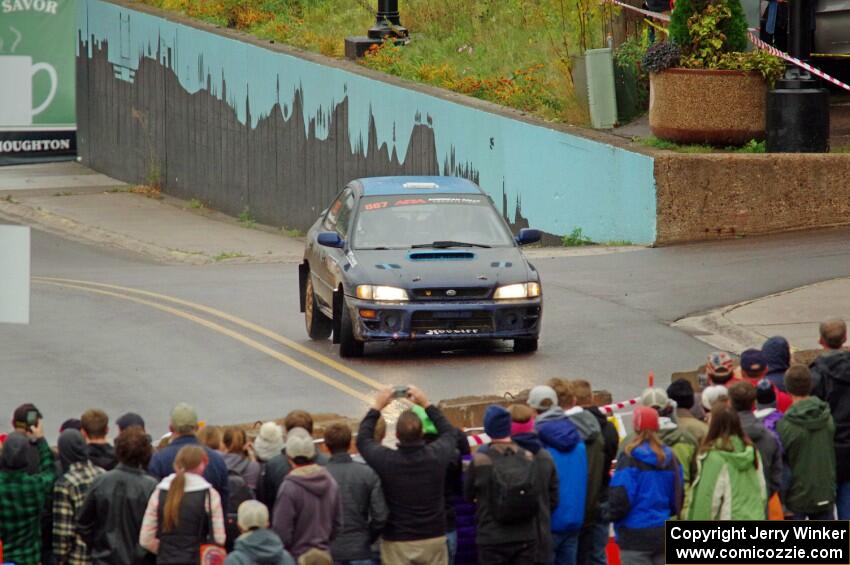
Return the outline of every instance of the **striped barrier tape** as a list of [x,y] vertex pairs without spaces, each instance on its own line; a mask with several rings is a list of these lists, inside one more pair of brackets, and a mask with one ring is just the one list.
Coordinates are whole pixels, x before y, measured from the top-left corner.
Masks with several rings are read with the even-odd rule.
[[625,3],[618,0],[603,0],[603,2],[611,3],[628,9],[642,14],[648,17],[659,20],[659,21],[670,22],[670,16],[660,13],[636,7]]
[[599,409],[604,412],[611,414],[617,410],[621,410],[635,405],[639,402],[639,398],[635,398],[621,402],[613,403],[608,405],[602,406]]

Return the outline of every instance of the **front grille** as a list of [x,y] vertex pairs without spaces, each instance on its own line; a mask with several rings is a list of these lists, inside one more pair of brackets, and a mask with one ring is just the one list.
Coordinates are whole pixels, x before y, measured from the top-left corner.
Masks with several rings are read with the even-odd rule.
[[459,312],[441,311],[418,311],[413,313],[411,320],[411,331],[418,332],[433,330],[477,330],[481,332],[491,332],[494,326],[492,314],[486,311],[463,311]]
[[441,301],[456,300],[468,300],[485,299],[489,297],[491,290],[489,287],[462,287],[458,288],[452,287],[444,287],[440,288],[426,288],[414,289],[412,293],[415,300],[437,300]]

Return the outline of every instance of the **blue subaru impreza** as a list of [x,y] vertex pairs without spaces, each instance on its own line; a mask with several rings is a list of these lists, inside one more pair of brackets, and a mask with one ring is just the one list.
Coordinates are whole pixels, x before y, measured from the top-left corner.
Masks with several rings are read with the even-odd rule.
[[542,294],[539,274],[523,255],[519,246],[541,240],[540,230],[524,229],[515,237],[487,194],[475,184],[459,177],[368,177],[350,182],[308,231],[303,263],[299,267],[300,304],[309,337],[320,341],[332,335],[342,357],[362,357],[365,342],[377,341],[499,339],[512,340],[515,352],[531,352],[537,349],[542,317]]

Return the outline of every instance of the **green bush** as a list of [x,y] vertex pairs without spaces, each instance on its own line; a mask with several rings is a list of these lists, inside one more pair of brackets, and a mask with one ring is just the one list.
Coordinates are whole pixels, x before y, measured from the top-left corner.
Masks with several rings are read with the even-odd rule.
[[746,18],[740,0],[676,0],[675,6],[672,12],[669,33],[670,40],[679,45],[684,54],[688,54],[695,39],[692,18],[698,14],[702,14],[711,6],[726,6],[731,16],[718,23],[718,31],[722,33],[722,45],[717,46],[720,52],[738,52],[747,50],[748,43]]

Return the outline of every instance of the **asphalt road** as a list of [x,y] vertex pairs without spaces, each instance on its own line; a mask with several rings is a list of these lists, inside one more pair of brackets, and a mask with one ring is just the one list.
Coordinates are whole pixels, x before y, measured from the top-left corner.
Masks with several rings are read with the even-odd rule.
[[[164,433],[170,407],[181,399],[196,404],[203,419],[217,423],[242,422],[278,417],[295,408],[359,416],[377,385],[415,382],[434,399],[522,390],[552,377],[585,378],[621,399],[637,396],[652,369],[663,384],[672,371],[695,368],[709,351],[705,344],[668,326],[672,321],[698,312],[837,277],[850,275],[850,229],[635,251],[615,255],[536,260],[544,280],[544,331],[539,353],[518,356],[499,343],[465,346],[450,351],[440,347],[384,346],[368,350],[368,357],[340,365],[334,345],[308,341],[298,309],[296,264],[176,266],[153,263],[122,252],[82,244],[34,230],[32,312],[30,326],[0,326],[0,363],[3,387],[0,414],[9,414],[21,402],[34,401],[45,414],[47,427],[53,434],[65,417],[77,417],[87,407],[100,406],[114,416],[131,409],[144,415],[153,434]],[[109,284],[98,287],[69,280]],[[132,293],[132,288],[154,294]]]

